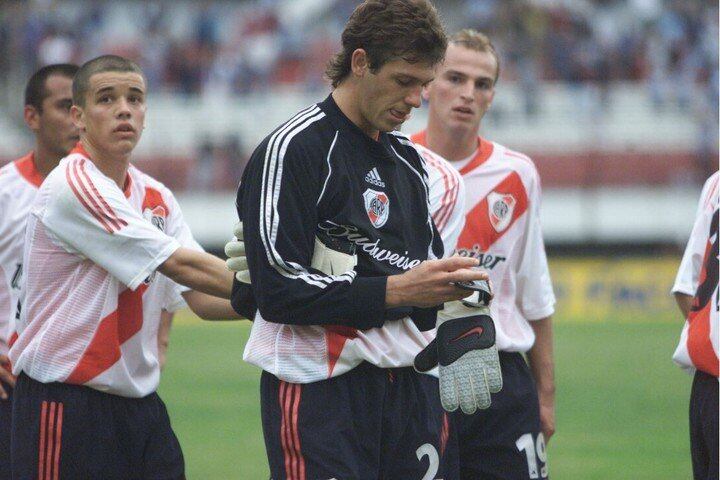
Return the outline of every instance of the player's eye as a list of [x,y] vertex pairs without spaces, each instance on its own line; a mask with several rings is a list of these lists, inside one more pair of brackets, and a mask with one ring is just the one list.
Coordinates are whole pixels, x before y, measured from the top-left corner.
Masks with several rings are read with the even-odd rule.
[[476,87],[481,90],[488,90],[492,88],[492,83],[488,80],[484,80],[477,83]]
[[112,97],[109,95],[104,95],[100,97],[99,96],[98,103],[106,104],[111,102],[112,101]]
[[396,80],[397,84],[403,87],[409,87],[412,82],[412,80],[401,77],[400,78],[396,78]]

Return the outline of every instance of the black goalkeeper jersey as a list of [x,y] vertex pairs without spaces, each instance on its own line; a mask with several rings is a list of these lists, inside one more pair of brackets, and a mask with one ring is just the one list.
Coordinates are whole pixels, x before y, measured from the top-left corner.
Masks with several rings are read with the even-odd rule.
[[[263,319],[276,323],[311,325],[343,325],[364,329],[380,326],[387,320],[410,315],[421,330],[434,328],[436,309],[385,308],[386,276],[402,273],[429,258],[442,258],[443,245],[429,213],[427,184],[423,160],[407,137],[397,132],[379,134],[378,140],[371,139],[347,118],[330,96],[324,101],[303,110],[264,139],[254,152],[243,175],[237,195],[238,214],[244,225],[244,235],[254,297]],[[354,272],[330,276],[310,267],[316,235],[325,234],[353,248],[359,257]],[[240,290],[236,284],[233,305],[239,304]]]

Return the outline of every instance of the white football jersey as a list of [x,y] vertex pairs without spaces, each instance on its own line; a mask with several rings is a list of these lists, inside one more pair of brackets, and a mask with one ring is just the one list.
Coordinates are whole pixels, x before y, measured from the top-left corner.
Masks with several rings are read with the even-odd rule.
[[40,188],[28,218],[23,257],[25,283],[21,295],[21,312],[17,327],[18,336],[10,351],[14,374],[22,372],[40,382],[60,382],[84,385],[106,392],[127,397],[143,397],[156,390],[160,373],[157,355],[157,336],[161,309],[173,310],[182,305],[180,294],[184,289],[155,271],[180,245],[201,250],[193,238],[173,195],[165,186],[130,165],[124,191],[97,168],[80,145],[50,173]]
[[[342,326],[315,326],[289,325],[267,322],[257,313],[250,338],[244,350],[244,360],[259,367],[285,381],[296,383],[308,383],[342,375],[364,361],[382,368],[412,367],[415,356],[435,337],[435,329],[421,332],[410,318],[386,322],[382,327],[365,330]],[[447,161],[426,149],[418,147],[424,159],[428,177],[430,211],[443,240],[446,257],[451,254],[464,223],[463,206],[465,193],[460,175]]]
[[[546,318],[554,313],[555,298],[550,277],[541,229],[539,214],[541,194],[539,175],[533,163],[528,157],[496,143],[479,138],[479,148],[475,155],[459,168],[465,185],[465,225],[457,243],[457,254],[478,258],[481,267],[488,272],[494,288],[494,297],[490,308],[496,327],[496,341],[499,350],[526,352],[534,345],[535,337],[530,321]],[[411,137],[415,143],[426,145],[425,131]]]
[[15,333],[15,320],[16,308],[20,292],[23,269],[22,254],[28,213],[43,179],[35,167],[33,152],[29,154],[0,168],[0,354],[7,354]]
[[465,224],[464,207],[464,200],[466,196],[463,179],[456,169],[445,159],[420,144],[415,144],[417,149],[425,160],[428,177],[430,204],[430,209],[435,225],[442,237],[444,248],[444,256],[449,257],[454,253],[456,244]]
[[689,372],[699,369],[718,378],[718,345],[720,333],[718,310],[718,225],[719,203],[718,194],[720,174],[716,172],[706,182],[703,188],[697,211],[695,222],[673,287],[672,292],[693,296],[692,308],[684,325],[679,343],[673,356],[673,361]]

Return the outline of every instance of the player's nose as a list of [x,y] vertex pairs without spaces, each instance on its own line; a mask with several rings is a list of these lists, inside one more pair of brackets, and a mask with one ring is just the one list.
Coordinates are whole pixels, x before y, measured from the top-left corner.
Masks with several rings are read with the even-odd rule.
[[407,104],[414,108],[419,108],[422,103],[421,99],[422,87],[419,87],[412,90],[406,98],[405,101]]
[[116,113],[118,117],[126,118],[130,117],[131,113],[130,105],[128,101],[123,96],[116,102],[117,108]]
[[474,87],[473,82],[467,81],[469,82],[465,82],[461,88],[461,96],[464,100],[471,101],[474,99]]

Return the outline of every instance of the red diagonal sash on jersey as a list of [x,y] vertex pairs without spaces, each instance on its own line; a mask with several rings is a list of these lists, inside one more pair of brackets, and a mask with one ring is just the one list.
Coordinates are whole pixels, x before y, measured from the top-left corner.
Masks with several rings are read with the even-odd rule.
[[147,209],[156,209],[161,206],[167,214],[168,208],[163,199],[160,191],[150,187],[145,187],[145,195],[143,200],[142,209],[143,213]]
[[[516,172],[512,172],[491,190],[486,197],[466,214],[466,224],[458,240],[458,248],[471,248],[477,243],[484,252],[507,232],[517,219],[527,210],[528,202],[527,193],[520,177]],[[500,232],[492,223],[489,205],[489,198],[491,194],[511,196],[514,201],[511,212],[508,212],[510,219],[504,219]]]
[[716,210],[712,218],[709,239],[706,245],[702,266],[699,277],[699,284],[688,319],[687,350],[692,362],[698,369],[716,377],[719,373],[718,358],[713,347],[711,339],[711,310],[713,306],[712,297],[717,294],[718,282],[718,211]]
[[142,296],[148,287],[148,284],[141,284],[135,291],[125,290],[118,296],[118,309],[102,319],[89,345],[83,354],[80,360],[66,381],[66,383],[77,384],[85,384],[115,364],[121,357],[120,346],[140,330],[143,323],[143,309]]
[[[120,346],[141,330],[143,323],[143,294],[148,289],[148,284],[142,284],[134,291],[127,289],[118,296],[118,308],[102,320],[90,344],[82,356],[79,362],[67,380],[68,383],[83,384],[105,371],[120,359],[121,355]],[[163,219],[167,214],[168,210],[160,192],[147,186],[141,209],[150,209],[159,213],[161,208]]]
[[328,377],[331,377],[336,364],[348,339],[353,339],[358,337],[357,329],[351,327],[343,326],[329,325],[325,327],[326,333],[325,333],[328,356]]

